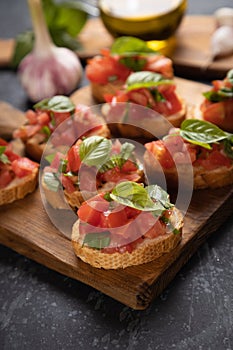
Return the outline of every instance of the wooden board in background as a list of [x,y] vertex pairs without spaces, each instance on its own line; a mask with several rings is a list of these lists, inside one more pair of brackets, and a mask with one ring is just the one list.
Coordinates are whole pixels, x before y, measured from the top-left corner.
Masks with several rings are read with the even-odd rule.
[[[145,309],[155,297],[159,295],[198,248],[226,219],[232,213],[233,197],[233,188],[226,187],[222,189],[209,191],[205,190],[195,193],[185,219],[184,224],[183,238],[180,245],[172,252],[156,260],[149,263],[117,270],[106,270],[94,268],[78,259],[74,254],[70,240],[62,235],[50,221],[43,207],[39,190],[23,199],[9,205],[0,208],[0,243],[51,269],[89,285],[128,306],[135,309]],[[60,210],[60,215],[65,222],[67,211]]]
[[[216,190],[206,190],[195,192],[184,222],[183,238],[180,245],[172,252],[150,263],[118,270],[110,270],[96,269],[76,258],[69,237],[65,237],[51,222],[42,204],[39,189],[34,193],[29,195],[24,199],[0,208],[0,243],[60,273],[75,279],[93,287],[126,305],[135,309],[145,309],[155,297],[159,295],[174,277],[180,269],[195,252],[200,245],[232,214],[233,198],[233,188],[231,186]],[[201,92],[207,89],[208,85],[177,78],[178,91],[190,106],[199,102],[202,97]],[[79,90],[72,95],[72,99],[77,103],[94,104],[89,85]],[[64,224],[70,212],[66,210],[60,210],[59,214]]]
[[[233,55],[220,59],[214,62],[205,70],[202,69],[209,55],[210,43],[210,37],[215,28],[215,22],[213,16],[185,16],[177,33],[177,47],[172,57],[174,64],[176,75],[191,78],[198,80],[223,78],[228,70],[233,68]],[[113,38],[107,31],[99,18],[93,18],[88,20],[78,38],[81,46],[77,53],[84,60],[95,55],[99,54],[101,48],[106,47],[110,47],[113,41]],[[0,39],[0,66],[8,66],[12,57],[14,48],[14,39]]]

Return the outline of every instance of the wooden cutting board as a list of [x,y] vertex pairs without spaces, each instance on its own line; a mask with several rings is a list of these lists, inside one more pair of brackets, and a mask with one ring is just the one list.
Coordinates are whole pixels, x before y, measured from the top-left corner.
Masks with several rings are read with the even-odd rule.
[[[190,205],[184,220],[183,238],[180,245],[172,252],[150,263],[118,270],[106,270],[94,268],[78,259],[74,254],[70,239],[71,226],[69,220],[72,210],[60,209],[58,213],[61,220],[57,228],[52,224],[42,203],[39,188],[32,194],[23,199],[0,208],[0,243],[58,272],[91,286],[130,307],[136,309],[145,309],[155,297],[157,297],[175,276],[180,269],[195,252],[200,245],[232,214],[233,198],[233,188],[231,186],[216,190],[210,190],[196,191],[193,195]],[[202,91],[206,91],[207,85],[202,84],[177,78],[178,90],[190,105],[200,101]],[[89,86],[88,86],[77,91],[71,96],[77,103],[94,104]],[[59,227],[63,233],[66,228],[66,236],[60,232]]]
[[[210,37],[215,28],[215,22],[213,16],[185,16],[177,33],[177,47],[172,57],[176,74],[185,77],[197,79],[219,79],[224,77],[227,71],[233,67],[233,55],[220,59],[210,64],[208,68],[204,69],[203,68],[209,55],[210,44]],[[110,47],[113,41],[113,38],[107,31],[99,18],[89,19],[78,37],[81,47],[77,52],[80,58],[84,59],[84,60],[99,53],[101,48],[106,47]],[[0,66],[8,66],[13,55],[15,42],[14,39],[0,39]]]

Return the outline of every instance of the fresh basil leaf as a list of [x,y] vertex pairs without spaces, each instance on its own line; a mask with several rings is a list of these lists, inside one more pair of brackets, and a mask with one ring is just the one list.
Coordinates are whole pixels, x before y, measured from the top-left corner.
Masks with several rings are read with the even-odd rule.
[[170,201],[170,199],[168,193],[159,186],[157,185],[150,185],[146,187],[149,197],[161,203],[164,208],[168,209],[174,206]]
[[101,232],[97,232],[87,233],[84,238],[83,243],[83,245],[87,245],[89,247],[94,248],[99,250],[103,248],[108,247],[110,243],[111,237],[110,237],[111,235],[109,231],[103,231]]
[[[87,19],[87,13],[81,9],[80,3],[76,1],[68,1],[57,4],[54,4],[53,9],[53,17],[50,11],[50,17],[47,17],[49,20],[48,24],[49,28],[53,28],[61,29],[73,37],[74,37],[80,32],[84,25]],[[47,0],[43,0],[44,4],[46,4]],[[47,7],[44,7],[46,11]]]
[[224,141],[224,150],[228,157],[232,158],[233,160],[233,135],[231,135],[225,140]]
[[61,95],[56,95],[55,97],[49,98],[44,99],[33,106],[33,107],[36,111],[37,109],[42,110],[50,111],[55,112],[68,112],[73,113],[75,110],[75,106],[69,97]]
[[51,135],[51,131],[48,126],[43,126],[41,130],[45,135],[49,137]]
[[15,46],[13,56],[11,60],[10,64],[13,69],[16,69],[19,64],[24,57],[29,53],[32,51],[34,42],[34,33],[30,31],[28,31],[18,35],[15,40]]
[[55,173],[45,172],[43,175],[43,180],[46,185],[50,191],[57,192],[58,190],[61,186],[61,184]]
[[137,72],[130,74],[126,81],[126,88],[128,91],[130,90],[142,88],[147,88],[156,87],[162,84],[173,84],[173,81],[168,79],[164,79],[164,77],[160,74],[147,71],[143,71],[141,72]]
[[165,209],[160,202],[153,202],[145,188],[139,184],[131,181],[127,181],[120,183],[114,188],[110,194],[111,199],[121,204],[143,211],[151,211],[156,212],[157,215],[161,215],[161,214]]
[[138,58],[132,57],[123,57],[118,61],[124,65],[129,68],[136,72],[139,71],[143,70],[143,67],[144,69],[146,63],[146,59],[144,58],[136,57]]
[[0,161],[4,164],[9,164],[10,162],[10,161],[7,156],[7,155],[4,154],[5,150],[6,150],[6,146],[0,146]]
[[214,103],[220,102],[224,100],[223,96],[219,95],[220,94],[216,91],[215,91],[209,90],[211,91],[204,92],[203,95],[206,99]]
[[228,134],[215,125],[209,122],[201,120],[193,119],[188,119],[184,121],[183,121],[180,128],[180,135],[185,139],[191,143],[202,146],[203,147],[208,149],[212,149],[210,144],[226,139],[228,136]]
[[109,158],[110,153],[112,146],[112,144],[110,140],[100,136],[92,136],[82,140],[84,141],[80,144],[79,153],[80,157],[84,164],[85,164],[89,166],[94,166],[98,167],[105,163]]
[[45,158],[50,165],[54,159],[56,155],[55,153],[51,154],[50,154],[46,156],[45,157]]
[[116,154],[111,157],[100,169],[99,171],[102,173],[114,168],[117,167],[121,168],[124,164],[129,158],[132,154],[132,153],[135,148],[135,147],[133,144],[126,142],[121,145],[121,150],[119,154]]
[[230,82],[233,86],[233,69],[232,69],[230,70],[229,70],[226,77]]
[[129,52],[131,55],[146,54],[152,53],[154,54],[157,52],[152,49],[148,47],[146,42],[138,38],[127,36],[123,36],[116,39],[111,47],[111,53],[114,54],[119,54],[119,55],[123,54],[124,58]]

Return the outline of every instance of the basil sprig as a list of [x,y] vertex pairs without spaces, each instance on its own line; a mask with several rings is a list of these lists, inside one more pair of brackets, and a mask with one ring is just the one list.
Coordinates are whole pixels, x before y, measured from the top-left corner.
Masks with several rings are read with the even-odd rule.
[[213,90],[208,91],[203,93],[204,97],[208,100],[214,103],[224,101],[233,98],[233,69],[231,69],[227,74],[225,79],[232,85],[228,87],[225,87],[227,86],[221,88],[217,91]]
[[112,156],[110,158],[100,169],[99,171],[102,173],[106,172],[107,171],[116,167],[122,168],[122,167],[129,158],[130,158],[135,147],[133,144],[126,142],[122,144],[121,149],[119,154],[115,154]]
[[6,150],[6,146],[0,146],[0,161],[4,164],[9,164],[10,162],[6,154],[4,154],[5,150]]
[[69,97],[61,95],[57,95],[51,98],[47,98],[42,100],[33,106],[33,107],[36,111],[37,109],[41,110],[44,110],[54,112],[68,112],[73,113],[75,110],[75,106],[73,102],[71,101]]
[[208,149],[211,149],[211,144],[221,141],[226,140],[229,138],[232,138],[232,135],[222,130],[217,126],[209,122],[201,120],[195,119],[188,119],[184,121],[183,121],[180,128],[180,134],[183,138],[191,143],[195,144]]
[[49,190],[54,191],[52,192],[57,192],[61,186],[61,182],[60,181],[57,173],[47,172],[46,171],[43,175],[43,180]]
[[144,71],[140,72],[137,72],[130,74],[126,81],[126,88],[128,91],[141,88],[153,88],[158,86],[162,84],[174,84],[173,80],[169,79],[165,79],[161,74],[148,71]]
[[111,236],[110,232],[106,230],[106,231],[99,232],[95,232],[87,233],[84,238],[83,242],[83,246],[86,245],[89,247],[94,248],[100,250],[103,248],[108,247],[110,243],[111,238],[109,237]]
[[118,184],[112,191],[109,196],[113,200],[121,204],[143,211],[148,211],[152,212],[155,216],[159,216],[167,209],[173,207],[173,204],[170,203],[168,194],[161,188],[157,185],[151,185],[147,187],[144,187],[137,183],[130,181],[126,181]]
[[89,166],[96,166],[98,167],[105,163],[109,158],[112,145],[111,140],[105,138],[100,136],[92,136],[83,140],[83,141],[80,146],[79,150],[79,154],[81,159],[83,163]]
[[148,46],[146,42],[138,38],[127,36],[123,36],[116,39],[115,40],[111,47],[111,53],[114,54],[122,55],[123,57],[141,55],[152,54],[156,54],[157,52],[150,48]]

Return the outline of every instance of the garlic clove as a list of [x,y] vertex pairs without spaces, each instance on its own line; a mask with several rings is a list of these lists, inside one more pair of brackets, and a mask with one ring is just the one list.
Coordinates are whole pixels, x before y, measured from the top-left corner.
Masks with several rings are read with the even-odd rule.
[[53,47],[52,54],[46,57],[38,57],[37,54],[33,52],[25,57],[20,64],[18,70],[19,78],[23,87],[26,91],[28,96],[33,102],[37,102],[45,98],[51,97],[55,95],[63,94],[65,95],[69,94],[77,87],[81,80],[83,75],[83,70],[80,62],[75,53],[65,48]]
[[55,95],[66,95],[71,93],[78,85],[82,79],[83,71],[80,61],[76,54],[67,48],[57,47],[53,43],[46,24],[41,0],[28,0],[28,2],[35,34],[34,50],[23,58],[18,68],[19,78],[30,99],[34,102],[37,102],[45,98],[49,98]]
[[227,7],[224,7],[220,8],[214,12],[214,18],[215,16],[217,26],[232,26],[233,28],[233,8]]
[[233,39],[232,41],[233,35],[233,27],[227,26],[224,25],[216,29],[211,38],[211,54],[213,59],[220,56],[226,56],[232,53],[233,53]]

